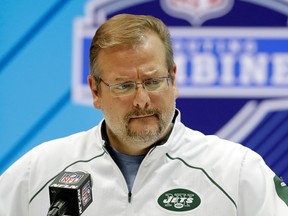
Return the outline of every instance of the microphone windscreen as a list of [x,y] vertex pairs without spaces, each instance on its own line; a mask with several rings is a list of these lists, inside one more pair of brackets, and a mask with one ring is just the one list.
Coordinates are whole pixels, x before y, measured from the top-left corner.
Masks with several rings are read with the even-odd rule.
[[93,201],[92,194],[92,182],[90,174],[81,171],[73,172],[69,172],[63,171],[56,177],[49,187],[50,202],[51,206],[59,200],[68,201],[67,208],[65,212],[66,215],[73,215],[80,216]]

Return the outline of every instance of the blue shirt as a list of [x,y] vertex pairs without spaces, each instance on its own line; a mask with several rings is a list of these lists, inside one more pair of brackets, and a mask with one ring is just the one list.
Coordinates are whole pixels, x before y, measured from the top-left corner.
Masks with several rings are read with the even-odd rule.
[[120,169],[126,181],[129,191],[131,191],[135,178],[137,174],[138,169],[141,163],[145,156],[146,155],[140,156],[132,156],[123,154],[119,152],[113,148],[111,148],[114,154],[114,160]]

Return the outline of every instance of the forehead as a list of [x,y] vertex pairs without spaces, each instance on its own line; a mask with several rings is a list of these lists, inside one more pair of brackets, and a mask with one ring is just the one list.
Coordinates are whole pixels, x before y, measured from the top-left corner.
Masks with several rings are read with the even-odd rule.
[[144,73],[150,74],[155,72],[159,72],[167,69],[165,53],[164,45],[158,36],[154,34],[150,34],[144,38],[140,44],[129,46],[117,46],[110,48],[103,49],[99,52],[98,61],[101,71],[101,75],[105,76],[109,76],[126,75],[126,76]]

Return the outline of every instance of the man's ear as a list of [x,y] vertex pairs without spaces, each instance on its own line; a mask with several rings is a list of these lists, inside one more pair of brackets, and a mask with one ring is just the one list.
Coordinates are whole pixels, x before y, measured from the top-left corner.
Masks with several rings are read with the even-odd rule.
[[171,74],[173,82],[172,85],[174,89],[174,93],[176,99],[177,98],[179,97],[179,93],[176,83],[176,73],[177,69],[176,64],[174,64],[172,69],[172,73]]
[[93,104],[96,109],[101,109],[100,97],[99,92],[97,86],[97,84],[93,77],[90,74],[88,77],[88,83],[92,94],[93,100]]

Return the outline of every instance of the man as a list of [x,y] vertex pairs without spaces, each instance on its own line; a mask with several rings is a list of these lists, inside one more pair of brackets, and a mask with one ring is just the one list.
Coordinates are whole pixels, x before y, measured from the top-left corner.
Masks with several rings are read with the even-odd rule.
[[170,37],[167,29],[161,21],[153,17],[122,14],[111,18],[98,29],[93,39],[90,50],[90,74],[88,78],[95,108],[102,110],[105,119],[89,131],[79,133],[62,139],[53,140],[38,146],[19,160],[4,173],[0,181],[0,216],[37,216],[47,214],[49,203],[48,185],[62,170],[71,171],[84,170],[91,174],[93,181],[93,202],[82,215],[111,215],[145,216],[180,215],[203,216],[288,216],[288,189],[284,182],[269,169],[259,155],[243,146],[189,129],[180,122],[180,112],[174,107],[177,96],[176,79],[176,67],[174,63]]

